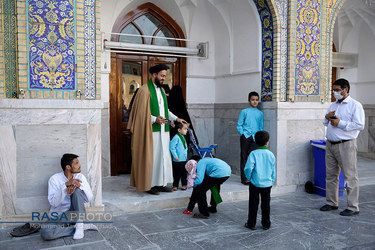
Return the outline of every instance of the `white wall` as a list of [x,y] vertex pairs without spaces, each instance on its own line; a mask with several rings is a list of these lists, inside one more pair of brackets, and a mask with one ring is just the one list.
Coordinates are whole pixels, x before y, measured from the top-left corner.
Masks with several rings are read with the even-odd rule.
[[[254,90],[260,93],[261,86],[260,75],[261,31],[261,26],[258,14],[254,2],[249,0],[221,1],[199,0],[190,2],[156,0],[151,2],[162,9],[178,23],[184,32],[187,39],[209,42],[208,59],[204,60],[198,59],[187,59],[187,103],[224,103],[247,102],[246,94]],[[126,0],[103,0],[101,12],[101,32],[111,32],[116,21],[138,6],[149,1],[143,0],[130,1]],[[102,57],[102,68],[103,72],[102,83],[103,101],[109,102],[109,79],[107,75],[110,71],[110,59],[108,55]],[[104,71],[104,63],[108,68]]]
[[[228,2],[213,5],[208,1],[199,1],[198,7],[195,11],[190,30],[189,38],[195,40],[209,41],[209,56],[208,60],[188,59],[188,88],[187,103],[234,103],[247,102],[247,94],[251,91],[256,91],[260,94],[261,87],[260,74],[261,36],[261,26],[258,14],[255,6],[252,1],[242,0]],[[213,101],[211,99],[212,89],[208,97],[201,94],[206,91],[207,76],[214,82],[213,83],[215,97]],[[189,78],[194,76],[194,80]],[[198,98],[200,95],[202,99]]]
[[351,86],[350,95],[363,104],[375,104],[375,98],[372,96],[375,89],[375,76],[374,72],[375,64],[375,51],[374,47],[375,41],[375,34],[367,23],[363,21],[359,21],[350,31],[344,30],[348,27],[342,27],[337,31],[348,35],[346,37],[340,36],[346,40],[341,41],[341,52],[356,53],[358,54],[358,65],[356,68],[348,69],[338,69],[338,78],[345,78],[350,82]]
[[252,91],[257,91],[260,96],[261,91],[260,80],[260,72],[255,72],[251,74],[236,75],[225,77],[220,77],[216,79],[216,90],[215,103],[244,103],[248,102],[248,94]]

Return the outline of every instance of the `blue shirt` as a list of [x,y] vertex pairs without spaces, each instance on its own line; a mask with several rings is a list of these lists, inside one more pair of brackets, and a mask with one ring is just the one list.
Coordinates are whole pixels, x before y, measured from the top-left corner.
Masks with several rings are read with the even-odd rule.
[[239,117],[237,125],[238,134],[243,135],[247,138],[251,137],[252,135],[255,140],[254,136],[256,132],[264,130],[263,129],[263,112],[256,108],[250,107],[249,108],[242,110]]
[[[177,133],[170,142],[170,150],[172,155],[173,161],[177,162],[182,162],[187,160],[187,143],[185,149],[183,143],[181,140],[178,135]],[[177,161],[175,159],[177,156],[179,160]]]
[[244,169],[245,176],[254,186],[259,187],[268,187],[272,186],[275,180],[276,160],[274,154],[269,150],[265,148],[258,148],[250,153]]
[[197,174],[196,178],[194,182],[194,187],[202,183],[205,176],[206,175],[207,175],[214,178],[218,178],[227,177],[231,175],[231,167],[225,162],[224,161],[217,158],[206,158],[199,160],[196,167],[197,169]]

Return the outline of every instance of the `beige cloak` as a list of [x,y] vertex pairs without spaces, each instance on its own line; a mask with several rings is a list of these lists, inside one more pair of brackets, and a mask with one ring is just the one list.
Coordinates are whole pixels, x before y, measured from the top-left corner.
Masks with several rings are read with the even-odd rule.
[[135,186],[137,191],[141,192],[150,190],[151,186],[153,171],[153,139],[150,104],[150,92],[146,83],[140,87],[135,98],[129,119],[128,128],[132,135],[131,147],[132,159],[131,176],[130,185]]

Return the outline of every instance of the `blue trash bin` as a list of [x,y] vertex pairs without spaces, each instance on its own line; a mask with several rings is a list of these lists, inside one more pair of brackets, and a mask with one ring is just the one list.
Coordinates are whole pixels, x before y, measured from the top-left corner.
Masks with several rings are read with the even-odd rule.
[[[325,162],[326,144],[326,140],[311,140],[310,142],[313,147],[313,152],[315,165],[314,172],[314,185],[316,188],[316,193],[320,195],[325,197],[326,195],[326,166]],[[339,184],[339,197],[343,196],[344,190],[345,181],[344,178],[342,171],[340,169]]]

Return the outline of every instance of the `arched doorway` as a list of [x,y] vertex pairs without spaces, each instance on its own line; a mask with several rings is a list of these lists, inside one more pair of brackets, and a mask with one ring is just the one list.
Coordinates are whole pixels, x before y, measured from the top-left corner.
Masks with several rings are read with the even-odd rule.
[[[129,112],[129,105],[134,94],[137,88],[146,83],[150,77],[148,70],[151,66],[160,63],[165,63],[169,68],[165,82],[171,89],[175,84],[182,87],[184,98],[186,98],[186,58],[172,56],[167,53],[154,55],[156,54],[140,51],[118,51],[111,53],[110,94],[110,129],[111,151],[111,175],[117,175],[121,173],[129,173],[131,168],[131,139],[129,131],[126,130]],[[178,47],[185,46],[184,42],[177,39],[184,39],[185,37],[179,25],[166,13],[155,5],[150,3],[146,3],[137,7],[116,22],[113,29],[112,41],[144,45],[173,46]]]

